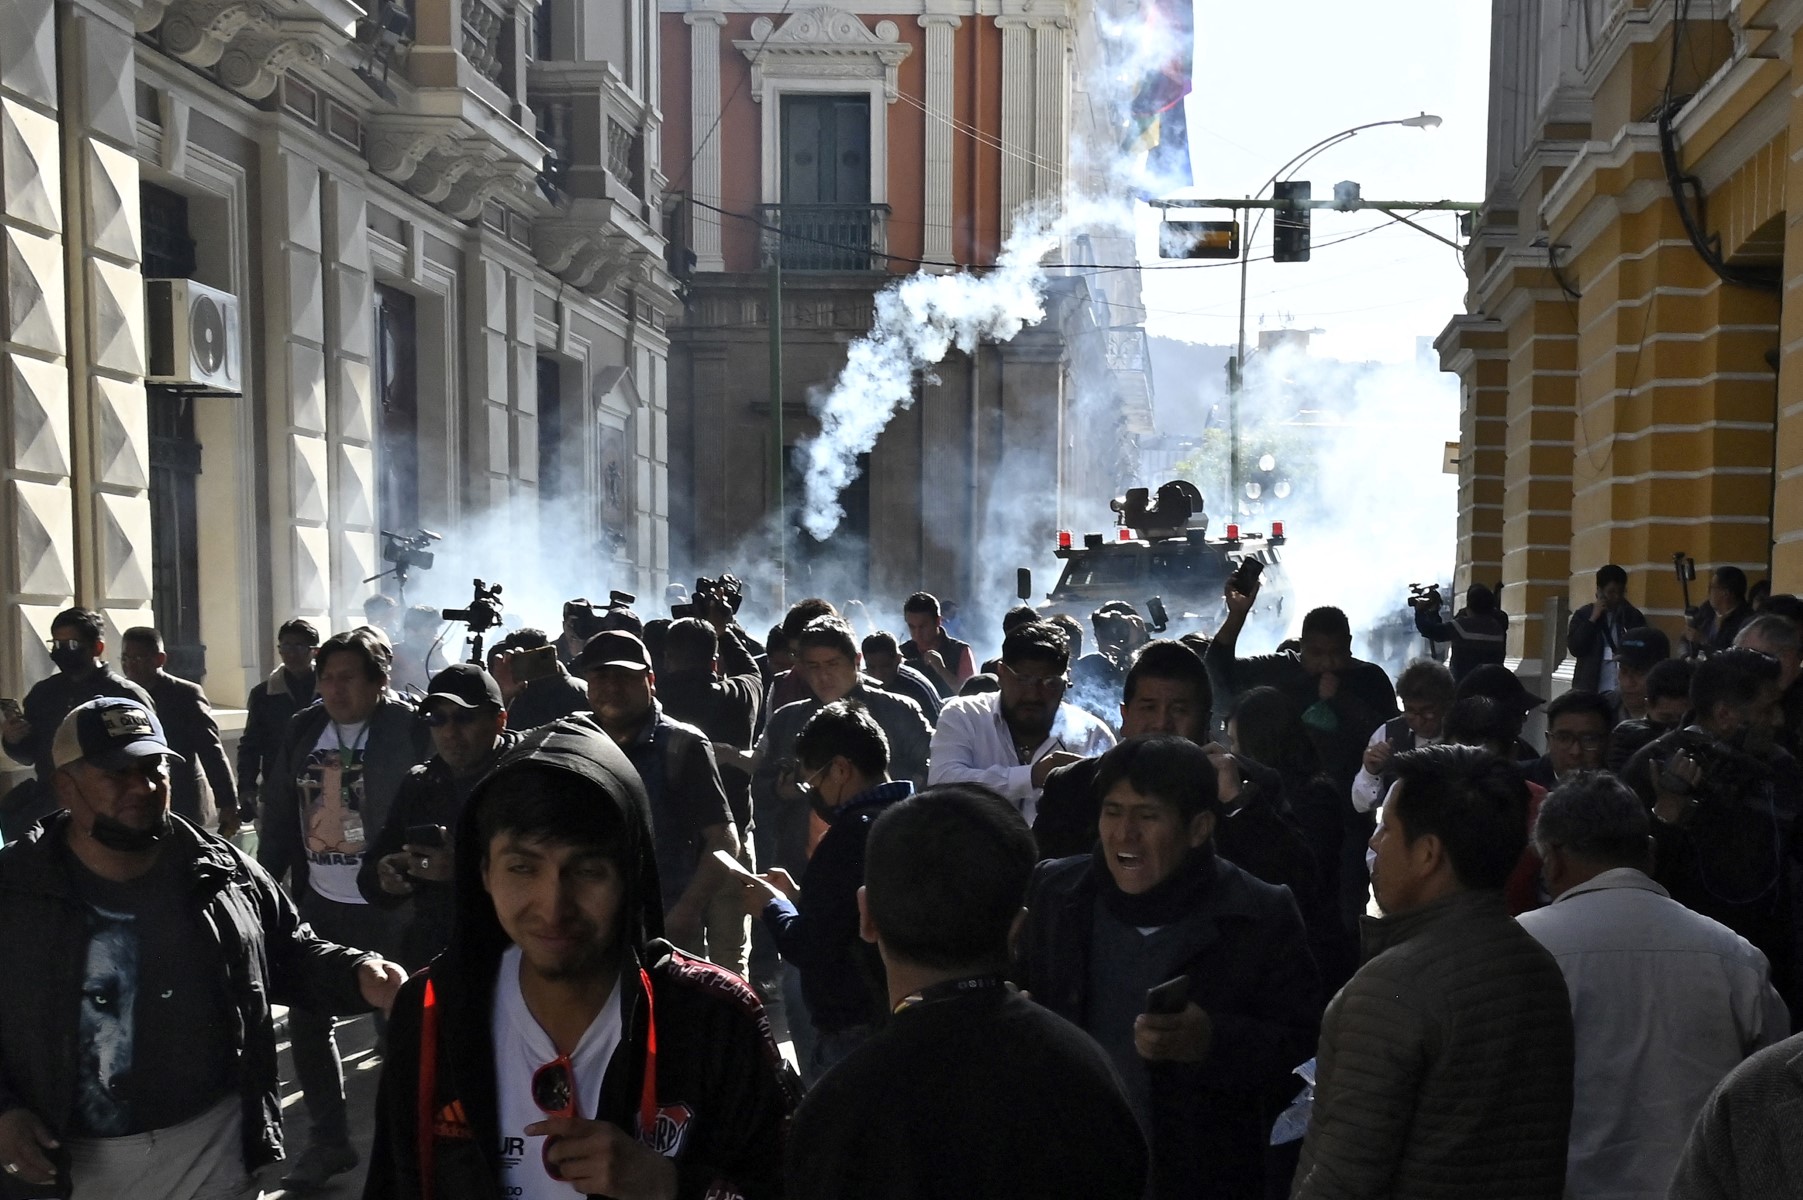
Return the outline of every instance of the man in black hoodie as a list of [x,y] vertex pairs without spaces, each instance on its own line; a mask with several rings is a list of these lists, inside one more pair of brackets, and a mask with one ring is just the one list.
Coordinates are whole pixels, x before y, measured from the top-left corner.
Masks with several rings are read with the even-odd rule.
[[795,1100],[792,1073],[783,1065],[754,992],[737,976],[676,950],[661,938],[663,913],[647,792],[624,754],[590,719],[573,716],[529,732],[473,791],[459,820],[456,843],[457,940],[402,991],[391,1022],[365,1199],[489,1200],[498,1195],[541,1195],[547,1175],[585,1193],[625,1200],[777,1197],[781,1190],[782,1128]]

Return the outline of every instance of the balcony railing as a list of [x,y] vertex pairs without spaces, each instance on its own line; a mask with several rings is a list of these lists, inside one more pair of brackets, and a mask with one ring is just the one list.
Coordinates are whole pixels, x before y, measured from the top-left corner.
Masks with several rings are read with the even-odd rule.
[[462,15],[462,54],[484,77],[505,91],[511,91],[511,80],[507,78],[508,59],[506,37],[512,23],[511,17],[501,4],[485,0],[465,0]]
[[607,169],[616,179],[635,195],[640,195],[637,164],[639,156],[638,139],[635,131],[610,116],[608,120]]
[[886,271],[886,221],[890,211],[888,205],[762,205],[759,213],[766,228],[761,245],[763,266],[770,266],[779,252],[782,268],[803,271]]

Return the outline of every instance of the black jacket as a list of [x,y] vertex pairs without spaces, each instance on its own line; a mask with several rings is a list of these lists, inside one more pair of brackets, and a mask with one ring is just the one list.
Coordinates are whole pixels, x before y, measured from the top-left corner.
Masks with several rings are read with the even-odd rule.
[[[1296,905],[1287,891],[1267,884],[1211,853],[1214,877],[1199,906],[1182,920],[1180,970],[1189,978],[1190,1000],[1207,1013],[1214,1028],[1211,1056],[1200,1064],[1148,1063],[1153,1117],[1150,1133],[1155,1198],[1181,1197],[1214,1200],[1263,1197],[1265,1148],[1274,1111],[1269,1098],[1314,1051],[1322,1008],[1316,969]],[[1076,1024],[1087,1027],[1093,922],[1100,898],[1097,872],[1107,871],[1093,855],[1039,864],[1029,887],[1024,986],[1037,1001]]]
[[278,667],[248,694],[246,720],[237,748],[237,781],[241,803],[251,818],[257,814],[248,797],[272,771],[289,721],[315,698],[313,672],[299,678],[293,677],[283,667]]
[[[207,697],[199,684],[160,672],[158,678],[149,689],[169,747],[186,761],[171,764],[171,806],[173,811],[204,827],[214,821],[219,813],[237,812],[236,786]],[[199,779],[204,774],[215,805],[203,811]]]
[[[749,751],[753,743],[763,696],[762,674],[749,649],[732,627],[719,640],[720,673],[707,670],[665,672],[656,681],[657,700],[672,719],[700,729],[710,741]],[[742,770],[724,768],[719,772],[733,818],[741,831],[748,829],[751,819],[750,776]]]
[[[291,891],[298,896],[308,874],[296,773],[330,721],[323,704],[317,703],[296,714],[287,727],[272,779],[266,781],[259,834],[259,863],[278,881],[288,876]],[[390,805],[407,773],[431,754],[428,731],[409,703],[385,691],[373,713],[365,748],[364,785],[362,816],[365,830],[379,830],[385,822]]]
[[1054,769],[1048,775],[1038,803],[1032,829],[1041,859],[1052,859],[1088,854],[1097,841],[1101,798],[1093,793],[1100,757],[1092,757]]
[[1223,723],[1239,695],[1258,686],[1272,686],[1284,694],[1302,715],[1325,771],[1342,793],[1347,793],[1360,768],[1371,731],[1399,714],[1394,689],[1386,672],[1375,664],[1354,659],[1339,675],[1337,692],[1331,700],[1319,699],[1320,680],[1307,672],[1294,652],[1236,658],[1234,644],[1216,638],[1203,657],[1212,683],[1217,718]]
[[469,791],[505,751],[520,741],[521,733],[504,728],[492,753],[472,775],[459,780],[438,755],[410,769],[392,801],[385,821],[365,850],[357,881],[359,891],[371,905],[387,909],[408,906],[408,923],[401,940],[400,960],[412,971],[422,967],[447,946],[452,933],[453,889],[448,883],[414,879],[412,896],[400,896],[384,891],[379,884],[379,862],[384,856],[399,852],[406,845],[409,828],[433,824],[454,832]]
[[508,728],[520,731],[531,729],[566,716],[590,713],[591,709],[586,689],[581,681],[573,677],[560,662],[553,674],[531,681],[513,698],[508,707]]
[[0,746],[8,756],[18,763],[34,767],[39,784],[46,787],[54,770],[51,748],[56,732],[69,712],[77,705],[96,698],[113,697],[134,700],[155,712],[154,701],[142,688],[102,664],[91,671],[74,677],[58,672],[40,681],[28,691],[22,703],[22,715],[31,727],[31,734],[25,742]]
[[[519,767],[567,772],[621,813],[623,894],[619,933],[626,950],[622,973],[622,1040],[600,1085],[594,1112],[644,1141],[681,1133],[674,1151],[680,1200],[780,1197],[782,1134],[795,1100],[793,1075],[784,1067],[755,994],[739,977],[670,948],[660,937],[663,913],[645,789],[623,754],[592,721],[577,716],[529,732],[473,791],[458,822],[455,897],[459,935],[448,951],[402,989],[390,1022],[365,1199],[419,1198],[422,1163],[430,1163],[433,1200],[490,1200],[500,1194],[499,1113],[491,1025],[496,974],[508,941],[482,883],[479,817],[485,793],[498,778]],[[651,1130],[641,1129],[640,1099],[654,1011],[656,1115]],[[431,1048],[432,1094],[421,1096],[422,1047]],[[418,1135],[423,1119],[432,1123],[433,1139],[423,1154]],[[649,1007],[639,975],[641,966],[652,985]],[[427,995],[436,1029],[427,1028]]]
[[[282,1119],[272,1001],[333,1015],[367,1011],[356,980],[357,966],[375,956],[324,941],[313,934],[281,889],[235,847],[176,816],[165,853],[190,864],[196,935],[216,939],[228,968],[227,993],[236,1014],[235,1027],[219,1036],[232,1038],[237,1058],[245,1167],[250,1171],[282,1157]],[[75,890],[67,838],[70,815],[62,810],[39,824],[22,840],[0,849],[0,1112],[23,1106],[38,1116],[55,1135],[68,1130],[75,1112],[79,1028],[89,913]],[[0,1176],[0,1197],[12,1200],[45,1192]],[[59,1196],[69,1195],[66,1151],[51,1152],[59,1162]]]
[[1583,605],[1573,613],[1568,628],[1567,649],[1575,661],[1573,684],[1575,690],[1598,691],[1605,650],[1616,651],[1615,639],[1620,633],[1645,626],[1647,622],[1642,612],[1624,600],[1616,618],[1606,618],[1600,622],[1592,620],[1596,607],[1594,603]]
[[1489,664],[1503,665],[1506,657],[1508,625],[1508,615],[1499,609],[1481,613],[1463,609],[1450,620],[1442,619],[1439,610],[1416,607],[1413,611],[1417,631],[1430,641],[1450,643],[1450,672],[1457,681],[1478,666]]

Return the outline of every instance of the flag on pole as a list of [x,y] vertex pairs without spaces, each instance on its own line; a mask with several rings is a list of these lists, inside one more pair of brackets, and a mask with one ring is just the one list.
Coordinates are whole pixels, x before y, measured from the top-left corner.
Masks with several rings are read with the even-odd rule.
[[1141,45],[1168,47],[1170,56],[1148,69],[1133,98],[1131,115],[1135,132],[1134,148],[1147,154],[1144,174],[1148,181],[1164,188],[1194,184],[1184,101],[1192,89],[1194,46],[1194,0],[1147,0],[1142,9]]

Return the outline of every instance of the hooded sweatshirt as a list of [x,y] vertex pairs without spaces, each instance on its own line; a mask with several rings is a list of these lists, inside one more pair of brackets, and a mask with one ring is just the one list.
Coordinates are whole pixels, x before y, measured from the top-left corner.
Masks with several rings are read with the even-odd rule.
[[[678,951],[662,940],[662,907],[646,792],[626,757],[590,718],[572,716],[533,730],[503,755],[465,804],[456,833],[455,935],[448,950],[401,990],[391,1020],[365,1199],[490,1200],[502,1192],[502,1153],[520,1153],[521,1130],[501,1130],[492,1025],[498,973],[509,943],[483,885],[479,814],[496,781],[521,768],[569,772],[592,792],[595,803],[616,807],[626,830],[622,855],[620,1043],[598,1085],[578,1079],[584,1107],[676,1162],[681,1200],[753,1200],[781,1195],[783,1129],[798,1097],[793,1075],[783,1064],[757,996],[738,976]],[[539,1154],[539,1139],[527,1139],[524,1154]]]

